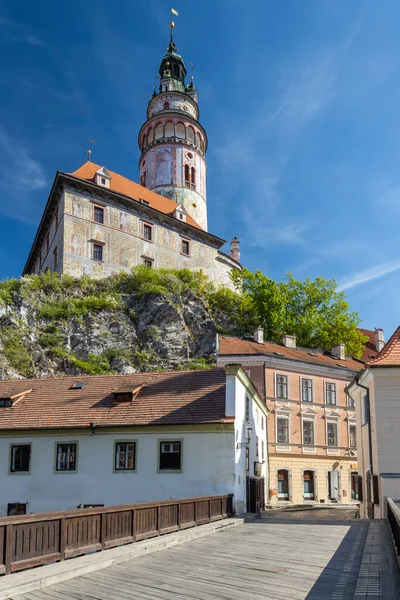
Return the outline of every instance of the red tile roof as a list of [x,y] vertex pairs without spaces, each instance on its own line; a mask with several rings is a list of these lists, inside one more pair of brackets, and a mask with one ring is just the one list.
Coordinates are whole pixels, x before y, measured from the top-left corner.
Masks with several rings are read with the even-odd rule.
[[400,367],[400,326],[399,326],[388,341],[380,352],[375,359],[368,361],[365,367]]
[[267,342],[260,344],[250,339],[242,339],[224,336],[219,336],[219,355],[231,356],[238,355],[264,355],[281,358],[333,367],[343,371],[343,367],[353,371],[360,371],[363,366],[363,361],[347,356],[345,360],[339,360],[332,357],[328,352],[324,352],[320,350],[301,348],[288,348],[280,344],[272,342]]
[[[137,201],[144,200],[150,204],[150,207],[171,216],[179,204],[170,199],[160,195],[106,168],[107,171],[111,177],[109,189],[115,192],[133,199]],[[79,179],[95,183],[95,174],[102,167],[92,162],[88,161],[78,169],[72,173],[67,174]],[[200,230],[201,228],[190,215],[187,215],[186,222]]]
[[[72,376],[42,379],[16,380],[0,381],[0,397],[8,397],[30,389],[31,391],[19,399],[10,407],[0,407],[0,430],[48,429],[53,428],[88,428],[92,422],[97,426],[125,426],[198,424],[226,422],[225,415],[225,400],[226,374],[224,368],[202,371],[183,371],[121,375]],[[122,389],[136,390],[140,385],[145,385],[131,402],[115,403],[113,393]],[[83,389],[70,389],[78,381],[86,382]]]
[[360,360],[364,362],[368,362],[374,358],[378,355],[375,344],[375,331],[366,329],[358,328],[358,332],[359,331],[369,339],[363,349],[362,355]]

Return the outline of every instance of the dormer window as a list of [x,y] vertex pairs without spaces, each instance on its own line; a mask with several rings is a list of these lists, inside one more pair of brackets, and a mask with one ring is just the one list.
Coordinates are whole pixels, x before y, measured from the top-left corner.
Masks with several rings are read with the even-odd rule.
[[102,167],[96,172],[95,177],[95,183],[103,187],[109,188],[110,186],[111,177],[107,170],[103,167]]
[[179,220],[183,222],[186,222],[187,218],[187,213],[183,206],[182,205],[178,205],[173,214],[174,217]]

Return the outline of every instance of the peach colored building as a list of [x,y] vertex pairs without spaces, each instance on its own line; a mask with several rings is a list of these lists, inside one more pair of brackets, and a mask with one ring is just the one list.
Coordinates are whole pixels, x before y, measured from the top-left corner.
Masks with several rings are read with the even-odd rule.
[[362,493],[360,512],[362,517],[375,518],[386,518],[386,498],[400,499],[400,438],[399,434],[400,412],[400,326],[385,345],[381,338],[381,350],[377,357],[367,362],[363,369],[354,379],[348,387],[347,392],[355,402],[356,409],[359,455],[359,468]]
[[344,345],[340,344],[329,352],[297,347],[294,336],[285,335],[282,344],[263,341],[263,331],[259,327],[254,334],[254,340],[219,336],[217,364],[239,363],[252,379],[264,400],[268,410],[268,422],[266,440],[268,450],[270,479],[267,486],[270,491],[268,502],[273,505],[283,504],[322,503],[351,503],[359,501],[357,458],[356,412],[353,400],[346,393],[345,388],[369,358],[377,355],[375,344],[376,332],[361,330],[370,337],[361,360],[346,355]]

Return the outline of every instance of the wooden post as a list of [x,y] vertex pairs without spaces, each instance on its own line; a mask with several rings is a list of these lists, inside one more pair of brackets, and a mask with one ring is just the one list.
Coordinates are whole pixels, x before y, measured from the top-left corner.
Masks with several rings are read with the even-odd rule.
[[100,518],[101,519],[100,524],[100,537],[101,549],[104,550],[105,548],[106,528],[106,513],[101,513]]
[[60,521],[60,559],[62,562],[65,558],[65,553],[67,542],[67,520],[64,516]]
[[181,529],[180,518],[180,508],[181,504],[179,501],[177,504],[177,523],[179,530]]
[[197,524],[197,512],[198,514],[197,507],[197,502],[195,499],[194,504],[194,519],[196,526]]
[[11,573],[12,556],[13,538],[13,525],[7,525],[6,529],[6,533],[5,556],[5,571],[6,575]]
[[132,511],[132,531],[133,541],[136,541],[136,531],[137,527],[136,522],[136,511],[134,508]]
[[160,530],[161,512],[161,507],[159,504],[157,507],[157,530],[160,535]]
[[208,501],[208,514],[209,520],[211,523],[211,498],[209,498]]

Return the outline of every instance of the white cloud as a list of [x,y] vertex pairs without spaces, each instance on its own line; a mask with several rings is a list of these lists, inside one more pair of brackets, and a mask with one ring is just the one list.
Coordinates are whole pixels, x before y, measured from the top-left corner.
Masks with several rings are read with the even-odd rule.
[[42,166],[31,156],[29,148],[20,141],[13,138],[3,129],[0,129],[0,151],[2,158],[0,165],[0,178],[2,182],[2,192],[4,195],[3,199],[0,203],[0,211],[15,219],[23,221],[29,221],[36,208],[32,200],[31,193],[35,191],[45,188],[47,184]]
[[387,275],[396,271],[400,270],[400,262],[392,262],[390,263],[384,263],[368,269],[354,273],[349,277],[343,281],[339,283],[338,290],[342,291],[353,288],[357,286]]

